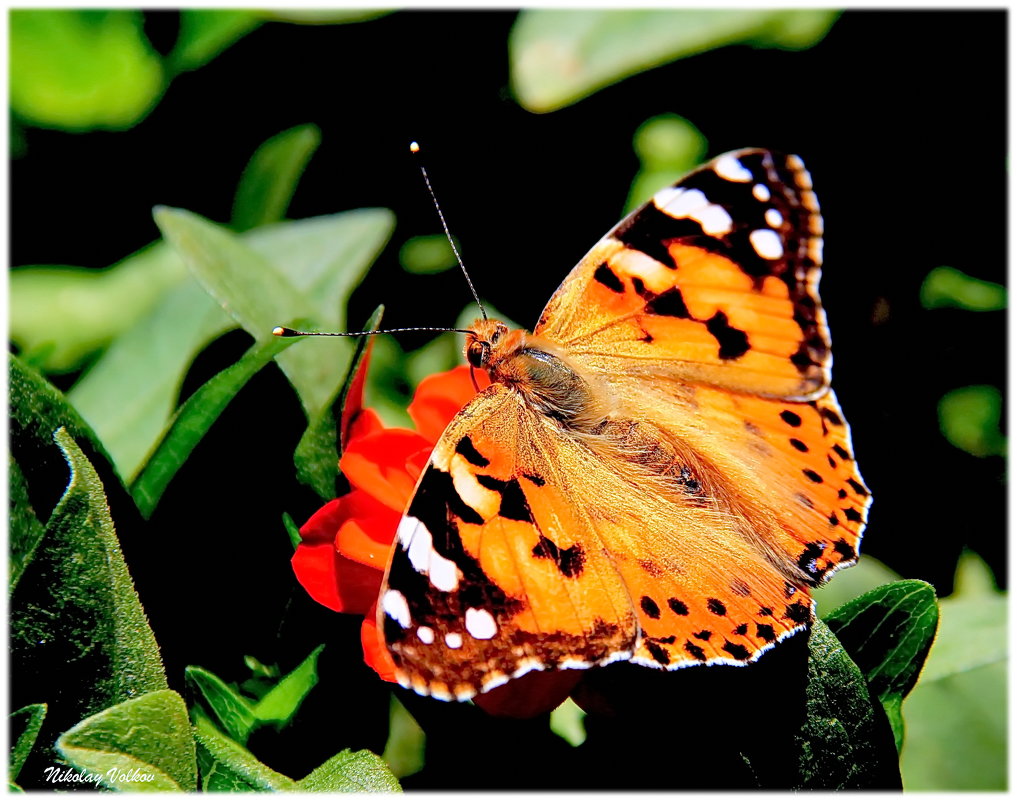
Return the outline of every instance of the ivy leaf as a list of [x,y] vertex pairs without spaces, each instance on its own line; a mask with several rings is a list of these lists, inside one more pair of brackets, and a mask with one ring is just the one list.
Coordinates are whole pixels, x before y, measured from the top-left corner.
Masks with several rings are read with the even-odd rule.
[[825,621],[863,673],[870,688],[879,698],[890,722],[898,751],[902,748],[904,737],[904,723],[901,714],[901,703],[913,687],[926,660],[936,633],[939,616],[934,587],[922,581],[906,580],[877,588],[835,610],[826,617]]
[[169,483],[197,445],[229,403],[254,375],[294,341],[276,338],[254,346],[235,364],[217,374],[191,395],[174,416],[141,474],[131,486],[131,492],[143,516],[150,517]]
[[383,792],[387,793],[402,792],[398,781],[381,758],[367,750],[353,751],[347,749],[332,757],[297,783],[299,791],[308,792]]
[[282,132],[263,143],[254,154],[245,169],[238,186],[233,206],[232,227],[239,232],[282,220],[288,207],[300,177],[314,152],[320,143],[321,136],[318,128],[313,125],[301,125]]
[[10,713],[10,733],[13,739],[16,733],[16,740],[11,750],[8,775],[9,781],[13,782],[17,780],[20,771],[33,748],[46,715],[47,709],[47,704],[32,704]]
[[107,788],[124,791],[193,791],[197,786],[195,745],[191,735],[185,704],[178,694],[168,689],[144,694],[108,708],[86,719],[60,736],[56,744],[57,751],[72,765],[82,771],[96,775]]
[[297,782],[273,770],[256,759],[247,749],[223,735],[205,718],[199,717],[195,723],[194,731],[197,744],[198,765],[201,778],[201,789],[208,792],[279,791],[295,791],[299,789]]

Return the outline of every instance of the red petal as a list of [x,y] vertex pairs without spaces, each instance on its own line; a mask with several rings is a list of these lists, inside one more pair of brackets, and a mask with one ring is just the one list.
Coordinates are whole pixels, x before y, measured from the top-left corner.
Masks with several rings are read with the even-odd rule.
[[313,598],[326,607],[335,611],[358,614],[364,614],[377,599],[383,575],[382,571],[359,564],[340,555],[333,544],[321,545],[311,545],[301,544],[291,559],[291,564],[298,581]]
[[368,612],[363,622],[361,632],[362,645],[365,657],[365,661],[384,681],[395,682],[395,666],[378,630],[376,623],[376,603]]
[[422,451],[430,451],[433,445],[415,432],[405,429],[386,429],[351,441],[340,462],[340,468],[352,485],[368,493],[374,498],[395,511],[402,512],[411,497],[416,477],[409,472],[408,463],[415,463]]
[[347,447],[353,434],[352,426],[363,410],[363,401],[364,387],[374,338],[369,337],[356,373],[352,377],[344,402],[341,414],[340,427],[340,451]]
[[302,544],[332,544],[339,529],[347,514],[343,507],[342,499],[335,499],[328,502],[313,514],[300,529]]
[[[414,397],[407,410],[421,435],[431,442],[436,443],[446,427],[458,411],[477,394],[470,376],[470,368],[461,365],[450,371],[429,376],[420,383]],[[491,383],[485,371],[474,371],[481,390]]]

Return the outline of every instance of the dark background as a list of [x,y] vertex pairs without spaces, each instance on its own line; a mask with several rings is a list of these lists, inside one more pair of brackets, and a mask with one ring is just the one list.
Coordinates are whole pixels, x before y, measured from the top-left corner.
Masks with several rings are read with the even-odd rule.
[[[226,222],[240,172],[259,143],[282,130],[308,121],[320,127],[323,141],[298,189],[288,216],[298,218],[369,206],[391,207],[399,220],[393,239],[351,301],[349,325],[360,326],[378,303],[386,304],[386,326],[450,325],[470,296],[458,272],[413,277],[398,267],[397,248],[410,236],[439,232],[436,217],[406,144],[416,138],[478,291],[513,319],[530,326],[568,270],[618,218],[638,162],[630,145],[635,128],[654,115],[675,111],[693,122],[708,139],[710,156],[738,147],[765,146],[801,154],[811,172],[826,220],[826,267],[821,288],[834,340],[834,386],[853,431],[858,462],[875,498],[863,548],[906,577],[926,579],[948,595],[960,548],[971,547],[989,562],[1001,587],[1006,585],[1004,459],[977,458],[952,447],[939,432],[935,404],[946,391],[971,384],[1005,385],[1005,314],[921,309],[918,289],[930,269],[947,264],[982,279],[1006,283],[1006,12],[847,11],[819,45],[802,53],[727,47],[640,74],[563,110],[538,116],[517,106],[508,88],[507,38],[516,12],[426,11],[340,26],[264,25],[199,70],[176,77],[154,112],[129,132],[76,135],[28,128],[25,153],[11,163],[11,264],[110,265],[158,237],[150,208],[163,203]],[[294,481],[291,454],[302,428],[299,405],[274,367],[248,385],[174,480],[153,520],[143,524],[122,507],[113,511],[130,567],[166,660],[171,685],[180,688],[183,665],[197,662],[230,680],[242,678],[244,652],[290,669],[323,638],[334,642],[321,663],[335,677],[371,684],[359,659],[358,622],[317,608],[293,582],[280,515],[287,510],[301,523],[319,503]],[[339,680],[320,684],[310,716],[333,731],[318,760],[313,747],[284,758],[314,766],[342,746],[382,748],[385,720],[363,706],[381,703],[381,694],[352,703]],[[184,388],[185,395],[244,351],[247,335],[234,332],[201,356]],[[162,53],[176,41],[177,13],[149,11],[146,31]],[[427,341],[406,339],[407,350]]]

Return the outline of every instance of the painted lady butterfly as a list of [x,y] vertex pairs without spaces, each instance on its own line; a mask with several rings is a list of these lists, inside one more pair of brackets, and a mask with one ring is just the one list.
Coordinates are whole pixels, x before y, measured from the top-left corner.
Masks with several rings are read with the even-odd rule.
[[701,664],[749,664],[780,640],[806,628],[814,612],[808,589],[856,560],[870,497],[852,456],[849,431],[830,386],[830,340],[818,295],[823,227],[810,177],[799,158],[748,148],[720,156],[659,193],[609,232],[567,276],[543,312],[533,334],[487,319],[477,320],[466,338],[465,355],[471,366],[487,371],[493,383],[459,411],[436,446],[401,522],[381,594],[378,622],[403,685],[438,698],[464,700],[532,670],[583,668],[624,660],[666,670]]

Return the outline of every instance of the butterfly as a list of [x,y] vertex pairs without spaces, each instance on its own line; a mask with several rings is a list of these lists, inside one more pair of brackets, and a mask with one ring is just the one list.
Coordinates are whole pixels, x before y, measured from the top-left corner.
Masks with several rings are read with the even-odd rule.
[[814,612],[809,589],[856,560],[870,498],[852,454],[850,433],[830,385],[830,337],[818,294],[824,228],[809,174],[799,157],[746,148],[719,156],[658,193],[604,236],[563,280],[531,333],[482,317],[467,332],[464,355],[473,369],[486,371],[492,383],[459,411],[437,443],[399,525],[380,595],[377,620],[402,685],[443,700],[466,700],[531,671],[587,668],[623,660],[667,671],[700,664],[748,665],[782,640],[809,627]]

